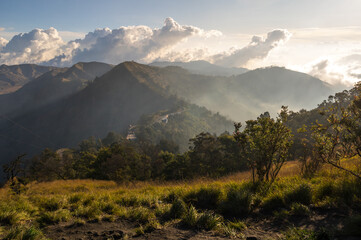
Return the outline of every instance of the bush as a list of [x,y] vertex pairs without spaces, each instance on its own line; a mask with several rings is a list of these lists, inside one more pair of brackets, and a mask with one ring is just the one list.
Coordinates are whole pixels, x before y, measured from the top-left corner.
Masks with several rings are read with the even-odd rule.
[[244,189],[237,187],[232,187],[228,190],[227,195],[225,201],[223,202],[222,203],[221,207],[222,213],[228,216],[241,217],[243,217],[251,212],[251,206],[253,197],[252,193]]
[[223,195],[221,190],[215,187],[208,187],[206,188],[202,188],[197,191],[194,191],[184,196],[185,203],[189,203],[193,205],[198,208],[205,209],[216,209],[221,201]]
[[309,205],[311,203],[312,199],[312,192],[311,187],[307,184],[301,184],[296,188],[289,192],[285,194],[285,200],[287,204],[296,203],[300,203],[305,205]]
[[334,183],[328,181],[323,183],[316,189],[315,195],[315,199],[317,200],[321,200],[321,201],[325,199],[326,197],[330,197],[334,195],[335,194],[335,190]]
[[170,218],[174,219],[179,218],[181,218],[186,214],[187,210],[186,204],[180,199],[178,199],[174,201],[169,212]]

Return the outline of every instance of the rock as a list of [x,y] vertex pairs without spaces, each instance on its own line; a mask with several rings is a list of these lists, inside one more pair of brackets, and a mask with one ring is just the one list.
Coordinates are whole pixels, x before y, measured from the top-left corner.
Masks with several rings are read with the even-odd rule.
[[258,240],[258,238],[254,236],[250,236],[245,239],[247,240]]

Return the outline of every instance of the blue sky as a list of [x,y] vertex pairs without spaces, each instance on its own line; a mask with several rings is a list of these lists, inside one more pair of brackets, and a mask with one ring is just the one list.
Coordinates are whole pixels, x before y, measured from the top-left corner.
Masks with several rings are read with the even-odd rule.
[[183,24],[194,25],[206,29],[217,29],[227,32],[235,32],[244,33],[264,31],[270,28],[331,27],[337,27],[361,25],[361,17],[359,13],[361,6],[361,1],[355,0],[321,0],[313,1],[307,0],[303,1],[295,0],[251,0],[247,1],[237,0],[220,1],[212,0],[175,1],[163,0],[133,0],[129,1],[103,0],[22,0],[0,0],[0,26],[15,32],[22,32],[29,31],[34,28],[45,28],[54,27],[59,30],[65,31],[86,32],[102,27],[116,28],[120,26],[137,25],[143,24],[153,27],[159,26],[159,22],[167,17],[171,17]]
[[134,60],[144,63],[155,61],[180,61],[205,60],[226,66],[245,67],[252,69],[272,65],[284,66],[291,69],[308,73],[332,84],[351,84],[359,80],[356,76],[361,76],[361,0],[226,0],[184,0],[180,1],[162,0],[47,0],[0,0],[0,64],[8,64],[31,63],[69,66],[77,61],[102,61],[116,64],[125,60]]

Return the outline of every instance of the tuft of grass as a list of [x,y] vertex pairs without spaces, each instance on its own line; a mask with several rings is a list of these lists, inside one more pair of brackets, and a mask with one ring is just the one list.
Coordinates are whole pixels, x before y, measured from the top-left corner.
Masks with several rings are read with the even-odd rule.
[[17,224],[20,220],[20,216],[16,211],[12,210],[3,210],[5,211],[0,211],[0,224],[3,225],[13,225]]
[[18,225],[16,226],[11,228],[4,238],[4,240],[41,240],[46,239],[41,231],[33,226]]
[[139,208],[134,208],[129,211],[128,214],[128,218],[131,220],[136,221],[142,224],[145,224],[156,218],[153,212],[146,208],[142,207],[137,207]]
[[202,229],[209,231],[215,229],[220,226],[221,222],[222,222],[222,218],[219,216],[210,211],[206,211],[199,216],[197,223],[197,228]]
[[81,206],[77,209],[75,210],[74,215],[74,216],[84,218],[88,220],[94,220],[99,219],[100,215],[101,215],[101,211],[96,204],[93,204],[89,206]]
[[309,184],[302,184],[290,191],[285,194],[285,200],[287,204],[296,203],[300,203],[305,205],[309,205],[311,203],[312,199],[312,190]]
[[54,224],[67,221],[71,218],[71,214],[69,210],[64,209],[60,209],[60,210],[53,212],[43,212],[41,213],[39,218],[38,219],[38,223],[42,226],[51,225],[49,224]]
[[63,207],[63,203],[62,199],[58,199],[53,197],[51,198],[44,198],[40,200],[40,208],[41,208],[46,211],[56,211]]
[[196,190],[192,191],[184,196],[184,201],[187,203],[191,204],[197,208],[204,209],[214,210],[217,209],[223,197],[223,192],[218,187],[214,186],[209,186],[211,187],[203,187],[198,190]]
[[272,212],[279,209],[287,207],[286,206],[284,199],[282,195],[278,193],[275,194],[272,194],[264,199],[262,203],[261,204],[261,209],[266,212]]
[[228,191],[226,197],[226,199],[222,202],[221,207],[221,209],[222,213],[228,216],[239,217],[243,217],[250,213],[251,211],[251,207],[253,196],[253,194],[247,189],[237,186],[231,186]]
[[173,203],[170,209],[169,213],[169,217],[173,219],[182,218],[187,212],[187,207],[185,203],[180,199],[176,199]]
[[195,206],[190,205],[190,206],[187,210],[186,214],[183,217],[181,223],[186,226],[192,228],[197,226],[198,218],[199,220],[199,215],[198,211],[193,207]]
[[310,211],[309,207],[299,203],[293,203],[291,206],[290,210],[290,214],[294,216],[308,216],[310,215]]
[[229,221],[227,224],[229,227],[238,231],[243,231],[247,229],[247,225],[242,221],[237,220],[235,221]]

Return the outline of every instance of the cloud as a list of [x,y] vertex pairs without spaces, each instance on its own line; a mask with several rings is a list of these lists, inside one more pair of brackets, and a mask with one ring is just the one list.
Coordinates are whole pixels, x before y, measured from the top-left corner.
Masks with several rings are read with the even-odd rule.
[[[153,29],[147,26],[134,26],[122,27],[112,30],[108,28],[98,29],[89,33],[82,39],[78,39],[69,43],[75,43],[79,46],[73,50],[71,58],[71,63],[75,63],[81,61],[98,61],[116,64],[128,60],[134,60],[144,62],[149,62],[163,55],[178,43],[192,36],[201,36],[207,38],[214,36],[219,36],[221,33],[215,30],[207,31],[193,26],[181,25],[171,18],[166,18],[163,27],[159,29],[157,28]],[[65,62],[66,54],[61,57],[59,57],[55,60]],[[61,65],[61,62],[55,63],[53,58],[52,64]]]
[[0,38],[0,52],[2,49],[8,42],[7,40],[1,37]]
[[[116,64],[128,60],[134,60],[144,62],[152,60],[171,53],[173,47],[193,36],[208,38],[215,36],[221,36],[221,32],[214,30],[207,31],[193,26],[181,25],[171,18],[166,18],[162,28],[151,28],[147,26],[130,26],[117,28],[112,30],[108,28],[98,29],[85,35],[76,34],[69,32],[63,32],[59,33],[55,28],[50,28],[46,30],[40,29],[35,29],[29,32],[16,35],[8,42],[1,40],[0,57],[0,64],[9,64],[32,63],[45,64],[59,66],[67,66],[80,61],[98,61]],[[80,36],[80,38],[65,43],[61,36],[62,35],[66,37],[73,36]]]
[[57,30],[53,28],[50,28],[46,30],[38,29],[34,29],[28,33],[15,35],[12,39],[3,46],[0,52],[0,64],[9,64],[32,63],[40,63],[51,59],[63,52],[62,48],[65,44],[61,38],[58,34]]
[[228,52],[226,52],[214,55],[211,59],[212,62],[219,65],[236,67],[245,66],[250,60],[257,59],[262,59],[268,56],[269,52],[273,49],[282,44],[288,41],[291,35],[287,30],[280,29],[270,31],[265,39],[261,37],[257,36],[253,36],[250,43],[247,46],[240,49],[232,49]]
[[4,31],[5,29],[6,28],[0,27],[0,31]]

